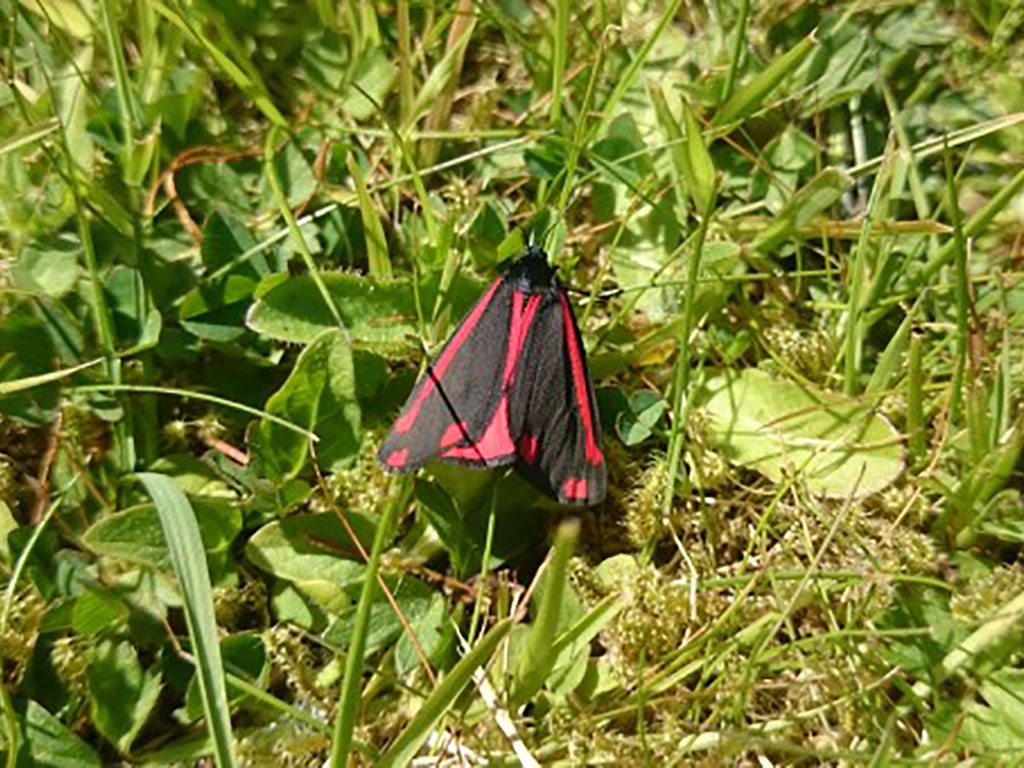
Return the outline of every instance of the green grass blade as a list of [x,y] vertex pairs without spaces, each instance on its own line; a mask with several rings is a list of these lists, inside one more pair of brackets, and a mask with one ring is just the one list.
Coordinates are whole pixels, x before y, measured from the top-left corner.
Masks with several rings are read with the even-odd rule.
[[346,159],[347,167],[356,187],[365,238],[370,276],[379,279],[392,278],[392,270],[387,248],[386,240],[380,218],[368,191],[365,179],[354,156],[350,153]]
[[143,385],[128,385],[101,384],[76,386],[69,390],[75,392],[128,392],[169,395],[190,399],[201,400],[244,412],[273,422],[297,432],[314,441],[320,440],[314,433],[286,420],[262,410],[223,398],[199,392],[166,387]]
[[552,641],[557,633],[562,603],[568,579],[568,564],[579,535],[579,521],[571,520],[562,523],[557,530],[551,558],[545,577],[545,583],[541,605],[537,617],[530,630],[525,651],[516,673],[517,680],[512,698],[513,707],[517,707],[528,702],[541,687],[551,670],[557,657]]
[[154,9],[204,48],[221,69],[252,101],[272,125],[285,129],[289,127],[288,122],[274,104],[263,84],[237,64],[208,37],[194,27],[186,14],[167,4],[157,0],[151,5]]
[[[950,420],[955,426],[960,418],[963,399],[964,378],[967,366],[967,347],[970,333],[969,316],[969,289],[967,273],[967,247],[959,204],[958,191],[954,175],[951,155],[947,148],[944,157],[945,164],[947,200],[953,230],[952,247],[952,257],[954,264],[955,303],[957,328],[955,336],[954,369],[951,385]],[[970,443],[975,444],[974,430],[970,430]]]
[[736,24],[730,60],[729,72],[721,94],[722,101],[728,102],[733,93],[737,74],[742,56],[749,14],[750,0],[740,0],[739,18]]
[[749,82],[733,94],[718,111],[715,120],[716,125],[725,126],[742,120],[765,106],[768,101],[785,78],[797,69],[806,57],[819,44],[813,32],[777,58]]
[[550,123],[557,126],[561,118],[563,93],[563,85],[569,40],[568,29],[569,25],[570,3],[566,0],[555,0],[555,27],[553,41],[552,81],[551,86],[552,98],[549,113]]
[[393,489],[393,494],[378,522],[370,555],[366,567],[362,589],[357,607],[350,644],[347,652],[344,675],[339,696],[332,748],[331,764],[338,766],[346,765],[353,738],[353,734],[358,713],[367,634],[369,627],[371,609],[378,586],[377,581],[381,558],[398,514],[408,494],[410,480],[406,475]]
[[10,153],[15,153],[22,148],[40,141],[59,129],[59,120],[55,116],[21,130],[0,142],[0,158]]
[[157,473],[138,473],[139,478],[152,498],[158,512],[170,555],[182,592],[183,603],[207,724],[214,746],[214,757],[218,766],[234,766],[233,739],[224,673],[215,620],[211,584],[203,546],[194,512],[185,494],[170,477]]
[[345,328],[339,311],[330,293],[326,287],[301,230],[289,206],[286,193],[278,177],[274,164],[275,144],[279,129],[273,128],[268,132],[264,152],[264,172],[271,187],[280,212],[285,219],[294,242],[312,279],[316,285],[338,328]]
[[92,361],[73,366],[68,368],[0,383],[0,397],[12,393],[29,389],[58,381],[103,362],[103,358],[98,358]]
[[626,93],[632,86],[642,67],[647,61],[653,47],[670,21],[674,18],[681,4],[681,0],[670,0],[658,20],[656,25],[630,63],[625,72],[618,80],[614,89],[602,107],[605,122],[609,121],[615,116],[617,106]]
[[490,659],[498,645],[513,627],[513,620],[509,618],[495,624],[479,643],[458,662],[424,702],[413,719],[391,746],[375,763],[378,768],[388,768],[408,765],[437,723],[450,708],[464,688],[471,680],[475,672]]
[[884,396],[898,375],[903,357],[907,347],[916,313],[917,304],[910,310],[880,356],[870,379],[865,388],[865,395],[879,397]]

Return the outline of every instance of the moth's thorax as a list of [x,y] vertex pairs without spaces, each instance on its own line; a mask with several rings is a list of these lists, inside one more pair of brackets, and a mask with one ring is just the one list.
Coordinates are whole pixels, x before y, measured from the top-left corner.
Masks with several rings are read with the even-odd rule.
[[515,289],[528,293],[548,293],[559,290],[561,286],[555,270],[549,265],[547,254],[538,246],[532,245],[527,248],[524,254],[515,260],[507,269],[504,279],[513,285]]

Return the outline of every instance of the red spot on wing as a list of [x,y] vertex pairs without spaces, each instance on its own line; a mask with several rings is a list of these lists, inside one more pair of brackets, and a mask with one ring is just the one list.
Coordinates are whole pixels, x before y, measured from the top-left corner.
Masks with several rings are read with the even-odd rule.
[[408,450],[402,449],[394,452],[387,457],[385,464],[390,467],[399,468],[404,466],[406,462],[408,454]]
[[443,352],[434,365],[428,370],[427,377],[415,400],[409,404],[408,408],[396,421],[393,428],[394,433],[407,433],[417,418],[421,405],[434,390],[437,382],[441,381],[454,358],[476,326],[501,282],[500,278],[494,282],[466,319],[460,326]]
[[[508,421],[509,402],[508,393],[512,387],[517,364],[530,328],[534,320],[542,298],[541,294],[531,294],[524,308],[524,293],[516,290],[513,295],[511,312],[509,321],[507,354],[503,375],[503,393],[496,410],[480,438],[466,446],[451,445],[442,439],[442,458],[456,458],[486,462],[515,454],[515,446],[510,433]],[[445,432],[445,438],[452,431],[451,427]]]
[[[559,295],[565,332],[565,341],[569,354],[576,401],[585,436],[585,455],[588,462],[594,465],[600,465],[603,461],[603,455],[597,443],[593,425],[593,415],[591,411],[587,388],[585,369],[580,349],[581,345],[564,290]],[[583,484],[585,489],[585,480],[579,480]],[[584,492],[581,497],[586,497]]]
[[562,497],[570,499],[585,499],[587,496],[587,482],[585,478],[567,478],[563,484],[562,493]]
[[465,422],[460,421],[450,425],[445,431],[441,437],[440,446],[442,449],[455,444],[461,441],[469,439],[466,430]]
[[515,447],[509,432],[508,421],[508,398],[503,396],[495,413],[481,437],[476,441],[464,446],[453,445],[441,451],[441,456],[447,458],[457,458],[480,461],[484,462],[508,456],[514,453]]
[[539,447],[539,441],[537,437],[533,435],[523,433],[520,438],[518,450],[519,454],[524,461],[530,464],[536,463]]

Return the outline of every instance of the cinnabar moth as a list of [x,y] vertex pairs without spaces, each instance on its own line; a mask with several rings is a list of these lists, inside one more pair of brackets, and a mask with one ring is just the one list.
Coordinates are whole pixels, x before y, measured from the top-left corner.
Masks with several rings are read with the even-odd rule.
[[606,466],[601,448],[600,422],[581,337],[565,291],[542,249],[532,245],[496,279],[463,320],[413,390],[376,457],[391,472],[413,472],[430,459],[482,468],[512,465],[542,491],[566,505],[591,505],[603,500],[606,488]]

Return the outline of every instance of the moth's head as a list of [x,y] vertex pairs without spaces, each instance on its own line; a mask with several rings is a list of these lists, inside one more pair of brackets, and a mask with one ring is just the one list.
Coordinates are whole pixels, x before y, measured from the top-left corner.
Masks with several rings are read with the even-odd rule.
[[550,266],[546,252],[538,245],[529,245],[521,256],[515,259],[507,268],[507,277],[515,283],[519,289],[534,292],[556,288],[558,284],[555,270]]
[[547,254],[539,244],[529,244],[526,248],[522,258],[529,260],[541,260],[546,264],[548,260]]

